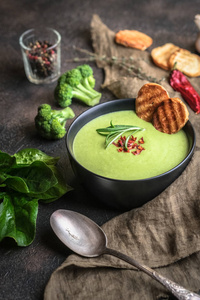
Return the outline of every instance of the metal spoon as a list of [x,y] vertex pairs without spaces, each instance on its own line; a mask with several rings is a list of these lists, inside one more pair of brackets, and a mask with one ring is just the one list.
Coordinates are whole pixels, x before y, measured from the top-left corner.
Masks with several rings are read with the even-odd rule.
[[132,258],[113,249],[107,248],[107,238],[105,234],[101,228],[95,223],[90,219],[83,215],[69,210],[57,210],[51,215],[50,222],[52,228],[55,233],[62,242],[69,248],[73,251],[82,256],[89,257],[95,257],[99,256],[103,254],[107,254],[112,255],[134,266],[147,274],[167,288],[177,299],[184,300],[195,300],[200,299],[199,295],[189,291],[181,286],[157,273],[156,271],[138,262]]

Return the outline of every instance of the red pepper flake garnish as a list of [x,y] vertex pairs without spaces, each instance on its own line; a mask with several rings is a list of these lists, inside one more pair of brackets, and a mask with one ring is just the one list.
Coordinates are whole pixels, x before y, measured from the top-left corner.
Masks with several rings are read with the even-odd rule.
[[[120,152],[133,153],[135,155],[139,155],[145,148],[140,145],[145,143],[144,142],[143,136],[138,142],[140,144],[138,144],[135,142],[137,138],[138,137],[134,138],[132,135],[127,144],[127,149],[125,146],[126,141],[126,137],[125,136],[123,137],[121,136],[119,140],[116,142],[111,143],[116,146],[118,148],[117,151]],[[134,149],[136,149],[135,151],[131,151]]]
[[133,155],[139,155],[140,154],[142,150],[137,149],[137,150],[132,152]]
[[132,137],[129,139],[129,142],[135,142],[137,139],[137,137],[130,136]]
[[144,140],[142,136],[138,142],[140,144],[144,144]]
[[111,143],[117,147],[119,147],[118,143],[112,142],[114,143]]
[[130,150],[126,149],[124,149],[123,152],[126,153],[130,153]]
[[137,148],[137,149],[143,151],[141,150],[145,150],[140,144]]
[[132,149],[137,148],[138,144],[136,143],[135,142],[132,146]]
[[175,69],[171,72],[170,77],[170,84],[174,90],[175,90],[181,93],[182,96],[189,105],[192,110],[197,114],[200,113],[200,96],[188,80],[183,73],[178,70]]
[[118,142],[118,143],[122,148],[123,146],[123,140],[121,138]]

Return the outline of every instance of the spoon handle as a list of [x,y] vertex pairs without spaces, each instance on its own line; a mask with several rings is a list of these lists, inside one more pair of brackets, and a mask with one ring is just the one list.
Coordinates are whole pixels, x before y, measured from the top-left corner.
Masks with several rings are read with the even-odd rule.
[[196,300],[200,299],[200,295],[194,293],[186,289],[181,286],[170,280],[158,273],[154,270],[142,264],[141,264],[132,258],[113,249],[107,248],[106,249],[105,254],[108,254],[116,257],[134,266],[147,274],[167,288],[177,299],[184,300]]

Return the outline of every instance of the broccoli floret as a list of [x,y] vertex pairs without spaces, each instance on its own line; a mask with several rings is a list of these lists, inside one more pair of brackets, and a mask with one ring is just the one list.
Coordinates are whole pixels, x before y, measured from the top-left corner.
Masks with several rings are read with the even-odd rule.
[[93,76],[93,71],[91,67],[89,65],[85,64],[83,65],[82,65],[78,67],[77,67],[80,71],[82,76],[82,80],[81,82],[85,88],[90,89],[88,90],[93,90],[93,89],[95,86],[95,78]]
[[65,126],[68,119],[72,119],[75,115],[72,109],[68,107],[64,109],[60,110],[52,110],[51,106],[48,104],[43,104],[38,107],[38,112],[35,118],[35,126],[39,134],[43,137],[47,139],[60,139],[64,137],[66,133],[66,131]]
[[61,75],[58,80],[58,84],[60,85],[65,83],[66,79],[66,74],[65,73]]
[[93,88],[95,84],[95,80],[93,76],[93,71],[89,65],[83,65],[68,71],[61,76],[58,81],[54,94],[56,102],[62,107],[66,107],[70,105],[73,97],[80,100],[89,106],[93,106],[99,103],[102,94],[98,92]]
[[56,101],[59,105],[60,106],[64,108],[70,105],[71,105],[72,101],[73,94],[73,90],[71,86],[65,83],[61,84],[58,84],[55,89],[54,94],[54,98],[55,96]]
[[88,105],[91,104],[91,98],[81,91],[75,88],[72,88],[72,86],[66,83],[65,84],[59,85],[55,88],[54,96],[56,100],[59,105],[60,106],[64,108],[68,106],[72,103],[72,98],[75,98],[81,100]]

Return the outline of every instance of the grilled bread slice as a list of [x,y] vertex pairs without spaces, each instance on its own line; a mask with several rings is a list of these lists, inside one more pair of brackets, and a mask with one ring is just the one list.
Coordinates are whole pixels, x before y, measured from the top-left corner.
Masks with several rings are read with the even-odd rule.
[[150,46],[153,42],[152,38],[145,34],[141,32],[134,30],[121,30],[115,34],[115,39],[116,43],[121,44],[126,47],[130,47],[142,50],[144,50]]
[[143,85],[139,91],[135,103],[135,108],[137,116],[146,121],[151,122],[152,120],[153,114],[157,108],[162,102],[163,101],[168,99],[169,97],[168,93],[165,89],[165,88],[158,84],[154,83],[148,83],[144,85]]
[[177,50],[179,49],[179,47],[171,43],[167,43],[162,46],[155,48],[151,51],[151,55],[152,59],[156,65],[162,68],[163,69],[168,70],[170,69],[169,66],[168,62],[171,55],[173,53]]
[[181,49],[177,50],[173,53],[171,55],[168,62],[169,64],[170,69],[172,69],[176,62],[176,69],[177,69],[186,75],[190,77],[195,77],[200,76],[200,56],[197,55],[190,52],[190,51],[184,49]]
[[169,99],[162,102],[156,110],[153,115],[152,123],[155,128],[163,133],[172,134],[177,132],[185,125],[189,118],[189,113],[187,108],[185,104],[178,98],[169,98]]

